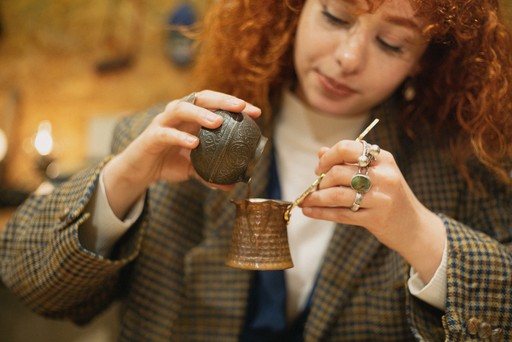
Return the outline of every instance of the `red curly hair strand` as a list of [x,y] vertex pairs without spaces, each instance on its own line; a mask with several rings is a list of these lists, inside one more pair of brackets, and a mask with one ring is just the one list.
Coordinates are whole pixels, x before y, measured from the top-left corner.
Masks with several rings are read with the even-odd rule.
[[[412,79],[417,95],[411,102],[404,101],[404,109],[401,123],[413,137],[416,133],[414,127],[422,127],[426,124],[439,134],[439,141],[451,147],[453,157],[463,175],[469,180],[468,163],[476,159],[506,183],[512,183],[511,173],[512,165],[512,119],[512,34],[502,17],[498,0],[410,0],[418,15],[427,19],[425,34],[431,42],[421,61],[422,72]],[[238,96],[262,108],[263,112],[262,124],[264,128],[270,124],[273,106],[278,103],[284,86],[294,77],[293,60],[293,42],[299,16],[305,0],[217,0],[212,3],[203,21],[197,36],[201,48],[194,68],[197,81],[196,87],[213,89]],[[372,10],[385,0],[367,0]]]

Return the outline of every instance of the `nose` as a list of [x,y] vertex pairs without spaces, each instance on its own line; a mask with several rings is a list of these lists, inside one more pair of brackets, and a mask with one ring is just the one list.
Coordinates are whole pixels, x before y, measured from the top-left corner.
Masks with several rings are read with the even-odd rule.
[[366,62],[367,54],[368,41],[363,32],[359,32],[356,30],[347,32],[338,40],[335,52],[335,57],[337,62],[340,67],[343,74],[351,74],[359,72],[364,66]]

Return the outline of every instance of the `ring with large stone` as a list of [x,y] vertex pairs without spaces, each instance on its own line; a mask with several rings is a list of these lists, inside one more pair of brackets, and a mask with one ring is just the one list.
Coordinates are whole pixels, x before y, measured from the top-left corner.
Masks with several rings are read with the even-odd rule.
[[197,93],[193,92],[192,93],[182,98],[181,101],[187,102],[193,104],[195,104],[196,98],[196,94]]
[[360,205],[363,198],[364,194],[360,192],[356,192],[356,195],[354,200],[350,209],[354,212],[358,211],[360,209]]
[[357,192],[365,193],[369,191],[372,185],[371,180],[367,173],[363,173],[361,169],[360,168],[359,172],[354,175],[351,180],[351,187]]

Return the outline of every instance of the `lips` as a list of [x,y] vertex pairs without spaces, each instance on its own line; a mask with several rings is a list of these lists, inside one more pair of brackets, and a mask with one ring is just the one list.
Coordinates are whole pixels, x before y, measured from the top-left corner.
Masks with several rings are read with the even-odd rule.
[[320,83],[323,88],[326,92],[336,96],[347,97],[358,92],[356,90],[350,87],[345,84],[335,81],[335,80],[320,73],[318,73]]

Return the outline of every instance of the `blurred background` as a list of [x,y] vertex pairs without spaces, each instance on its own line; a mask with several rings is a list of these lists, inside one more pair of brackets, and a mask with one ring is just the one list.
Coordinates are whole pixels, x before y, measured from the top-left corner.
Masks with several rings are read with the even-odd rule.
[[[18,0],[14,1],[1,1],[0,12],[0,132],[1,181],[2,187],[21,190],[33,190],[41,182],[41,176],[56,178],[70,173],[102,155],[109,142],[109,130],[119,116],[184,94],[189,75],[184,44],[169,28],[169,22],[190,19],[193,14],[200,15],[206,1],[140,0],[105,0],[101,1],[71,0],[52,1],[46,0]],[[49,171],[40,169],[51,165]]]
[[[112,129],[121,116],[155,104],[183,96],[189,92],[189,69],[193,56],[189,40],[172,28],[174,24],[188,25],[199,19],[206,7],[207,0],[188,1],[158,0],[104,0],[100,1],[80,0],[28,0],[0,1],[0,232],[14,209],[32,191],[46,192],[50,185],[61,181],[77,170],[108,155]],[[113,341],[118,328],[116,316],[118,308],[114,307],[85,328],[79,328],[70,323],[44,319],[30,312],[0,284],[0,342],[49,341]]]
[[[112,129],[121,116],[155,104],[183,96],[192,90],[186,88],[190,81],[189,67],[193,60],[193,50],[188,39],[172,28],[174,24],[189,25],[200,19],[207,7],[207,0],[104,0],[100,1],[80,0],[28,0],[0,1],[0,232],[16,207],[32,191],[44,192],[79,169],[95,162],[108,154]],[[86,327],[80,328],[70,323],[45,319],[30,312],[0,284],[0,342],[46,341],[87,342],[114,341],[119,327],[117,321],[118,306],[113,307]],[[512,0],[502,0],[511,19]]]

